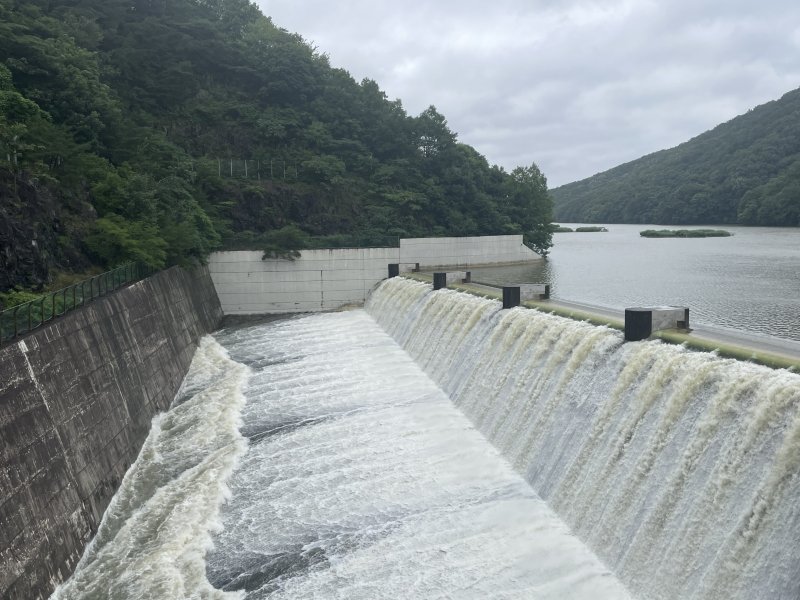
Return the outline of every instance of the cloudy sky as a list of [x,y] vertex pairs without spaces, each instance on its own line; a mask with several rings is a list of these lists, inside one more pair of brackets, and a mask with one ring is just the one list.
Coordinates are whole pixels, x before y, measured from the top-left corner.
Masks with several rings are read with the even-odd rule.
[[552,187],[577,180],[655,151],[671,147],[800,86],[800,3],[795,0],[460,0],[397,1],[371,0],[256,0],[262,10],[276,25],[300,34],[329,57],[333,66],[345,68],[357,79],[374,78],[391,99],[400,98],[409,114],[417,114],[433,103],[448,120],[450,128],[492,162],[510,169],[536,161]]

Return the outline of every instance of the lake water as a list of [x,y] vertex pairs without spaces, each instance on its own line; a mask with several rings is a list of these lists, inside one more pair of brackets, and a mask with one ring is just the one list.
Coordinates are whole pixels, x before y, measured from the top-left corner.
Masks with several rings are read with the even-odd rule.
[[[617,310],[635,306],[677,305],[690,307],[691,322],[695,325],[707,325],[800,341],[800,229],[724,227],[734,235],[730,237],[690,239],[674,238],[655,239],[640,237],[639,232],[646,229],[660,229],[665,227],[648,225],[608,225],[608,233],[554,233],[554,246],[548,259],[541,264],[489,269],[473,269],[473,279],[487,283],[532,282],[550,282],[552,298],[582,302]],[[573,228],[580,225],[563,224]]]

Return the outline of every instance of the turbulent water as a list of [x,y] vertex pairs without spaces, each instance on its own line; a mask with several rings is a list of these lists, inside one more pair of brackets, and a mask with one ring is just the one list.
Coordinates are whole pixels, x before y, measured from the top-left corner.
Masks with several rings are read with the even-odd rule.
[[618,332],[523,309],[501,310],[499,303],[396,278],[381,285],[364,310],[302,316],[222,331],[202,343],[175,407],[157,419],[141,455],[131,469],[73,579],[59,589],[56,598],[284,598],[627,599],[798,599],[800,592],[800,376],[652,342],[624,344]]
[[524,309],[499,310],[497,303],[444,290],[431,294],[429,286],[400,279],[386,282],[372,300],[369,311],[439,385],[585,543],[589,545],[637,597],[660,599],[799,599],[800,593],[800,376],[653,342],[623,344],[620,333]]
[[239,415],[243,400],[241,389],[249,371],[246,367],[230,360],[224,350],[210,336],[201,342],[181,390],[171,410],[155,418],[151,431],[137,459],[128,472],[105,514],[98,532],[82,558],[72,578],[51,596],[56,600],[90,599],[223,599],[225,595],[210,585],[205,575],[205,554],[211,544],[211,532],[219,527],[219,507],[227,492],[225,483],[246,448],[246,442],[239,432]]

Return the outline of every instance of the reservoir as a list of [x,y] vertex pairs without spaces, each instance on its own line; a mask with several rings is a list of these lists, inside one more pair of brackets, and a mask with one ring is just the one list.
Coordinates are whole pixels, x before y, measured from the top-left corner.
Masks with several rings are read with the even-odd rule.
[[[490,283],[505,283],[524,281],[550,283],[553,298],[586,303],[617,310],[635,306],[679,305],[690,307],[692,323],[800,341],[800,228],[772,228],[722,227],[734,235],[726,238],[671,238],[657,239],[640,237],[638,232],[648,229],[669,229],[692,228],[683,226],[626,225],[608,224],[608,232],[590,233],[554,233],[554,246],[546,263],[521,267],[473,268],[473,279]],[[563,224],[573,228],[580,225]]]

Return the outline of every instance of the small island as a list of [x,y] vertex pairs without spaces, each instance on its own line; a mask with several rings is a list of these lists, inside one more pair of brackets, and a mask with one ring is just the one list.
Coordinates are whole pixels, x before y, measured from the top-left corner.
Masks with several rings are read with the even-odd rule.
[[552,232],[555,233],[580,232],[606,232],[609,230],[602,226],[583,226],[575,228],[575,229],[557,224],[552,224]]
[[640,236],[651,238],[694,238],[717,237],[728,237],[733,235],[729,232],[724,230],[705,229],[681,230],[645,230],[640,232]]

